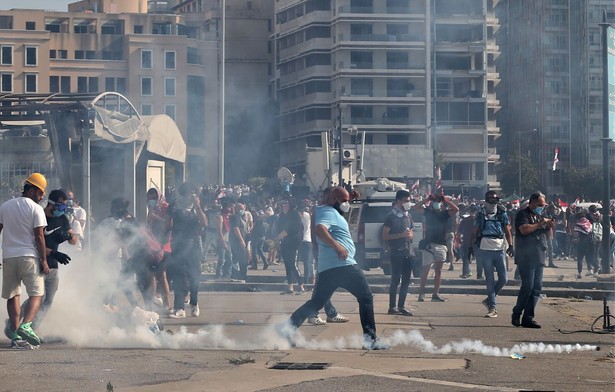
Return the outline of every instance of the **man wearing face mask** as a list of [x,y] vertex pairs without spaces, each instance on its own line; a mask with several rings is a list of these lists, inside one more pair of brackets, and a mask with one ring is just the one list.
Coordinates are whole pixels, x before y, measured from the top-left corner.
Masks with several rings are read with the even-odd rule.
[[601,221],[602,217],[596,205],[591,204],[588,208],[587,218],[591,224],[591,232],[589,238],[589,248],[588,269],[589,275],[598,274],[599,270],[599,257],[600,249],[603,233]]
[[[391,278],[389,290],[389,307],[388,314],[395,315],[412,316],[413,314],[405,308],[405,302],[407,295],[413,263],[415,262],[415,253],[412,245],[413,241],[413,224],[412,217],[409,211],[412,205],[410,201],[410,193],[405,190],[398,190],[396,196],[393,210],[388,214],[383,226],[382,239],[388,243],[391,262]],[[396,303],[397,291],[401,279],[401,286],[399,292],[399,301]]]
[[234,214],[229,217],[230,229],[229,238],[233,268],[232,277],[236,279],[244,280],[247,278],[248,258],[247,224],[245,216],[245,206],[241,203],[236,203],[234,207]]
[[295,331],[311,315],[317,313],[331,297],[338,287],[342,287],[352,294],[358,300],[360,316],[364,337],[364,348],[374,350],[387,349],[387,346],[378,341],[374,316],[373,297],[368,284],[361,270],[354,259],[355,249],[347,222],[342,215],[350,209],[349,194],[344,188],[336,187],[324,205],[316,207],[315,214],[316,236],[318,243],[318,273],[312,298],[293,313],[288,322],[277,326],[278,333],[292,344]]
[[49,273],[45,276],[45,294],[39,311],[33,322],[33,327],[37,327],[51,306],[59,286],[59,276],[58,272],[59,264],[67,265],[71,259],[67,254],[58,251],[58,248],[61,243],[67,242],[71,245],[77,245],[78,239],[71,227],[68,219],[65,213],[67,208],[66,204],[67,198],[66,194],[60,190],[54,190],[49,194],[47,206],[44,209],[47,221],[47,225],[44,230],[46,247],[47,261],[50,269]]
[[198,287],[200,282],[202,253],[201,230],[207,226],[207,219],[200,205],[200,199],[197,195],[197,189],[193,184],[186,182],[181,184],[178,190],[179,195],[176,201],[169,206],[168,213],[171,219],[171,247],[172,251],[168,269],[169,279],[173,281],[174,300],[172,318],[186,318],[185,300],[188,290],[190,295],[191,316],[198,317],[200,313],[198,302]]
[[[425,288],[429,272],[433,263],[435,273],[434,280],[434,290],[431,300],[433,302],[445,302],[446,300],[439,295],[442,268],[447,256],[446,235],[449,219],[457,214],[459,208],[448,198],[443,195],[432,195],[427,198],[422,200],[413,207],[420,213],[425,214],[426,226],[426,231],[425,238],[426,246],[422,253],[422,259],[423,269],[420,281],[420,285],[418,301],[424,303]],[[424,205],[429,201],[430,203],[429,208]]]
[[[477,263],[481,264],[484,270],[487,292],[487,296],[482,302],[488,312],[484,317],[493,318],[497,317],[496,302],[496,297],[507,282],[507,276],[505,257],[505,250],[510,257],[514,256],[514,251],[508,216],[505,208],[499,204],[500,199],[495,191],[488,191],[485,195],[485,202],[482,208],[478,212],[472,237],[477,240],[471,242],[475,244]],[[494,267],[497,272],[498,280],[494,283]]]
[[[280,242],[280,250],[285,267],[288,287],[286,291],[280,294],[296,294],[300,295],[305,293],[304,283],[297,266],[297,256],[303,236],[303,223],[300,215],[296,208],[296,203],[285,200],[281,202],[281,212],[278,223],[279,233],[276,238],[276,242]],[[293,291],[293,284],[297,286],[297,291]]]
[[541,216],[546,203],[544,194],[538,192],[531,195],[528,206],[518,211],[515,220],[515,264],[517,264],[521,280],[521,287],[518,294],[517,300],[512,312],[511,324],[516,327],[521,326],[527,328],[542,328],[539,324],[534,321],[535,310],[542,288],[542,280],[546,257],[547,243],[547,236],[554,224],[553,220]]

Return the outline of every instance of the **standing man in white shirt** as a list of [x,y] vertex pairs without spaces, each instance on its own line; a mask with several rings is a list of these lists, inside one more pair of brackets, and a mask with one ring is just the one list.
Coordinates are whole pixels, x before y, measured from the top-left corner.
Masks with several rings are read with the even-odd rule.
[[[47,224],[45,213],[42,207],[38,204],[43,198],[47,184],[46,178],[41,173],[34,173],[29,176],[24,185],[22,196],[8,201],[0,206],[0,231],[3,235],[2,247],[3,251],[3,274],[2,297],[7,300],[7,306],[9,321],[5,329],[5,333],[11,341],[11,348],[34,348],[40,346],[40,339],[32,329],[32,322],[39,311],[44,293],[44,274],[49,274],[49,268],[46,257],[46,249],[44,235],[44,230]],[[23,323],[19,323],[21,316],[20,306],[21,288],[22,282],[26,288],[29,298],[24,310]]]

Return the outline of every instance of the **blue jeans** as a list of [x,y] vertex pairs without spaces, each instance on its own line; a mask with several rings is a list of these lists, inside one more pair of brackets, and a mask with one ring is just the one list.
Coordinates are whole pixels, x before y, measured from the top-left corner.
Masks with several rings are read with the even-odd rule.
[[376,340],[376,328],[374,314],[373,297],[368,284],[360,268],[356,265],[351,265],[329,269],[318,274],[317,281],[311,298],[291,315],[290,320],[291,324],[296,328],[300,327],[307,318],[322,308],[331,297],[337,288],[340,287],[345,289],[358,299],[360,318],[363,331],[365,337],[371,340]]
[[218,241],[217,252],[218,256],[218,260],[216,268],[216,278],[227,278],[227,279],[231,277],[232,265],[232,260],[231,253],[230,249],[225,249],[223,244]]
[[310,279],[314,277],[314,271],[312,249],[312,242],[302,241],[299,249],[298,260],[304,263],[304,278],[306,284],[310,282]]
[[470,244],[468,243],[471,241],[467,240],[469,241],[463,241],[460,250],[462,262],[462,275],[469,276],[472,272],[470,264],[471,264]]
[[[496,297],[507,282],[507,276],[505,260],[505,255],[503,250],[488,250],[476,249],[477,254],[477,258],[483,265],[487,291],[487,299],[488,307],[491,309],[496,307]],[[498,277],[497,282],[494,282],[494,267],[497,273]]]
[[543,265],[535,262],[531,263],[518,265],[518,269],[521,279],[521,287],[519,291],[516,304],[513,309],[512,316],[513,318],[517,319],[523,315],[522,322],[530,322],[534,319],[536,305],[539,299],[540,293],[542,289]]
[[[404,308],[411,276],[412,267],[415,261],[415,257],[411,256],[403,257],[405,256],[391,256],[391,277],[389,291],[389,308]],[[399,295],[399,299],[396,306],[397,289],[400,285]]]

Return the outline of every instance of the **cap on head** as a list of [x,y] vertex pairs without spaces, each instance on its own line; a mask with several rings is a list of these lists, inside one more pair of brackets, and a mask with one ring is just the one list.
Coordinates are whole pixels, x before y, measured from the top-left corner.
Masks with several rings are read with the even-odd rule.
[[42,191],[45,192],[47,184],[47,180],[46,179],[42,174],[38,173],[33,173],[26,179],[26,183],[28,183],[36,187]]

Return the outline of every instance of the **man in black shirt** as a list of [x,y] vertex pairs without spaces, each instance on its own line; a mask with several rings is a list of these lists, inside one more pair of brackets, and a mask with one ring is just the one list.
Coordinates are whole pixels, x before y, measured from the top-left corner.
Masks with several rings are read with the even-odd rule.
[[[412,268],[415,257],[415,253],[412,245],[413,239],[413,224],[412,217],[409,211],[411,207],[410,194],[407,190],[398,190],[396,194],[396,198],[393,209],[388,215],[384,223],[382,235],[384,241],[388,246],[391,262],[391,278],[389,290],[389,307],[388,314],[397,315],[412,316],[413,314],[405,308],[405,302],[408,290]],[[396,305],[397,288],[400,283],[401,278],[401,285],[399,293],[399,300]]]
[[169,278],[173,283],[174,299],[173,312],[169,317],[176,318],[186,318],[186,313],[184,309],[186,293],[186,279],[188,283],[190,297],[191,313],[192,317],[198,317],[200,313],[198,302],[198,287],[200,282],[202,253],[201,231],[208,223],[204,212],[201,207],[196,187],[189,183],[182,183],[178,189],[179,193],[177,200],[168,207],[168,214],[172,221],[171,238],[171,258],[168,267]]
[[[439,291],[441,283],[441,273],[444,262],[447,256],[446,234],[450,217],[455,216],[460,209],[449,199],[443,195],[430,195],[429,197],[419,202],[413,207],[420,213],[424,214],[426,222],[425,248],[422,252],[422,259],[423,269],[421,277],[418,301],[424,303],[424,297],[425,287],[430,269],[433,263],[435,272],[434,281],[434,291],[432,295],[432,302],[443,302],[447,300],[439,296]],[[430,202],[429,206],[425,207],[426,201]]]
[[296,208],[296,203],[285,200],[281,204],[282,214],[281,212],[278,223],[279,233],[276,240],[281,241],[280,250],[285,267],[288,287],[288,289],[281,294],[290,294],[294,293],[293,288],[293,283],[297,284],[298,290],[296,294],[305,293],[304,283],[296,264],[297,254],[303,238],[303,223],[300,215]]
[[44,276],[45,284],[45,294],[39,311],[33,323],[35,328],[39,325],[52,304],[59,286],[59,277],[58,270],[59,264],[67,265],[71,259],[67,255],[58,251],[58,246],[65,241],[72,245],[76,245],[78,241],[77,237],[73,232],[67,216],[65,215],[67,206],[66,207],[67,196],[62,190],[53,190],[49,195],[47,206],[44,209],[47,221],[47,225],[44,231],[45,241],[47,252],[47,260],[50,270],[49,274]]
[[543,217],[542,213],[546,204],[545,197],[541,192],[531,194],[528,207],[518,211],[515,221],[515,264],[517,264],[521,279],[521,287],[519,291],[516,304],[513,309],[511,323],[516,327],[520,326],[528,328],[542,328],[539,324],[534,321],[535,307],[538,301],[542,287],[543,271],[545,264],[547,245],[547,237],[554,224],[553,220]]

